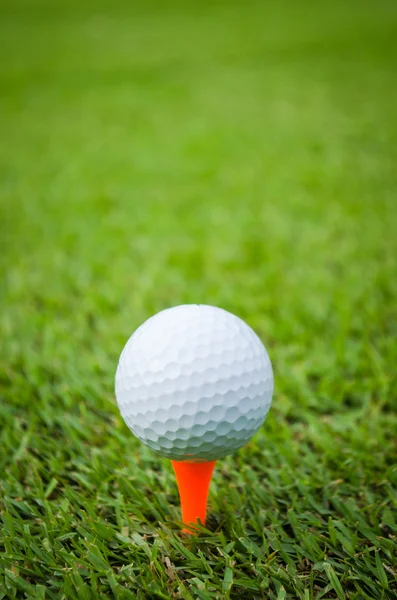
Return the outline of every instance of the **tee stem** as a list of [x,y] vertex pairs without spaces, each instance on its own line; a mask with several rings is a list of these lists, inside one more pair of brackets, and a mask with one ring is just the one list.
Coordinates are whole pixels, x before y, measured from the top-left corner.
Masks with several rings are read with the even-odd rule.
[[[182,513],[182,520],[184,524],[197,523],[199,519],[205,526],[208,494],[212,475],[216,461],[204,462],[197,463],[171,460],[175,474],[179,491]],[[183,529],[187,533],[193,533],[191,530]]]

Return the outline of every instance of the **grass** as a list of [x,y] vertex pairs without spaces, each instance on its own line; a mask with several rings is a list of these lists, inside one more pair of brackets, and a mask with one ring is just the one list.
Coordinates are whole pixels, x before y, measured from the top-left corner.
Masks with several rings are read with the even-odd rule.
[[[0,173],[2,284],[1,302],[0,509],[3,526],[0,535],[0,598],[261,599],[391,599],[397,595],[397,409],[397,264],[397,104],[397,9],[393,2],[208,3],[124,4],[6,0],[0,7],[1,97]],[[188,540],[180,532],[177,490],[169,462],[157,457],[130,435],[115,406],[112,382],[119,354],[128,336],[146,318],[166,306],[197,301],[221,306],[245,318],[264,340],[273,362],[277,386],[272,411],[256,438],[237,454],[219,462],[212,482],[207,530]]]

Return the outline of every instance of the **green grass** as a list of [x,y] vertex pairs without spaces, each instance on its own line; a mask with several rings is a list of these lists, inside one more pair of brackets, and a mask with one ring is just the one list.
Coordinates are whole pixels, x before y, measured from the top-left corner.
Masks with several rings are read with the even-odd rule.
[[[397,7],[392,1],[239,3],[146,4],[6,1],[0,6],[0,112],[1,285],[0,444],[0,598],[261,599],[390,599],[397,595],[397,377],[397,101]],[[145,318],[166,307],[189,301],[219,305],[245,318],[265,342],[275,368],[276,388],[272,411],[256,438],[240,452],[218,463],[211,489],[207,530],[188,540],[180,533],[178,496],[170,464],[141,445],[127,430],[114,403],[113,380],[119,354],[128,336]]]

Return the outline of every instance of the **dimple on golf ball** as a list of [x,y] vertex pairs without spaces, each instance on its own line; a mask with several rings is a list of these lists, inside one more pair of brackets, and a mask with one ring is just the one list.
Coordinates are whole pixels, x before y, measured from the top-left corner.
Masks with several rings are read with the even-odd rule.
[[173,460],[199,462],[219,459],[235,451],[249,441],[262,424],[271,405],[274,384],[271,363],[264,345],[252,329],[241,319],[222,309],[205,305],[182,305],[167,309],[155,315],[142,324],[129,339],[121,354],[116,374],[116,397],[121,414],[129,428],[141,441],[160,454]]

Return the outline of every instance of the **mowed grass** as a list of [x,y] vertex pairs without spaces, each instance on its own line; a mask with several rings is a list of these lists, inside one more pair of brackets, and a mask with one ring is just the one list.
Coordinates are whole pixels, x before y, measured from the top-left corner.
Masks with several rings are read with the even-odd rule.
[[[2,284],[1,306],[0,503],[0,598],[262,599],[392,599],[397,593],[397,399],[397,197],[397,6],[386,0],[376,2],[182,3],[7,2],[0,7],[1,99],[0,175]],[[272,412],[254,440],[235,455],[218,463],[211,488],[207,529],[188,539],[180,531],[178,494],[170,464],[141,445],[123,424],[114,401],[113,384],[118,355],[130,334],[146,318],[165,307],[190,302],[218,305],[244,318],[264,340],[274,365],[276,387]]]

